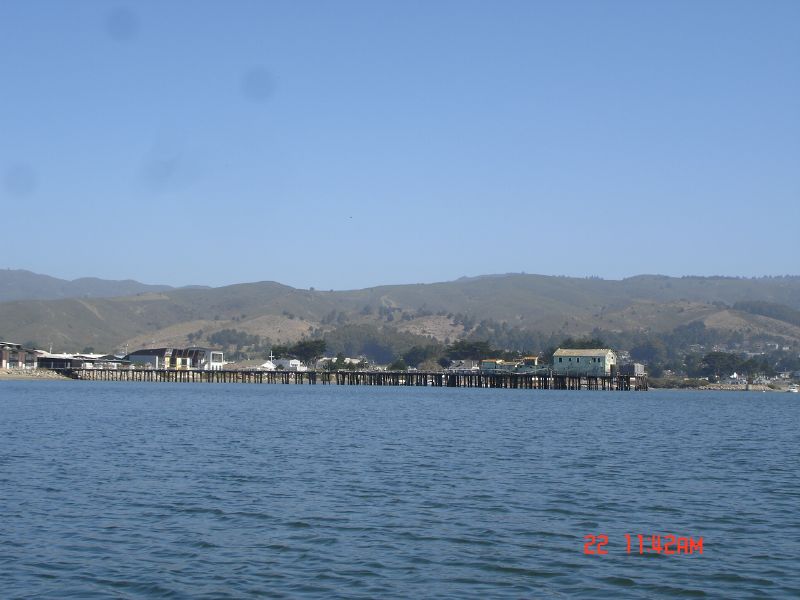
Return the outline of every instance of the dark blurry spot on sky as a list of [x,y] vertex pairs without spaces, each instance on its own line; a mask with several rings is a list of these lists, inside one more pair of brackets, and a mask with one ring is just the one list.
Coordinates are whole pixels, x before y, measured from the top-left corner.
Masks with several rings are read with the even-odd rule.
[[[446,281],[458,276],[519,271],[614,278],[640,273],[754,275],[797,273],[800,239],[788,225],[800,219],[800,118],[800,1],[748,2],[580,2],[538,1],[338,2],[151,0],[0,0],[0,207],[34,204],[38,215],[60,215],[43,226],[26,211],[6,209],[0,219],[10,249],[7,265],[69,278],[87,275],[174,283],[222,284],[264,279],[302,287],[349,289],[389,283]],[[91,266],[50,250],[44,242],[69,244],[90,227],[93,245],[112,247],[123,230],[154,238],[142,254],[93,256]],[[184,247],[201,238],[226,249],[177,269],[160,255],[163,246]],[[154,229],[152,215],[181,210],[191,218]],[[320,261],[330,253],[358,257],[358,269],[348,261]],[[301,214],[302,230],[290,225]],[[230,218],[236,227],[220,228]]]
[[139,29],[139,20],[135,13],[125,7],[116,7],[108,13],[105,24],[108,35],[113,39],[117,41],[124,42],[132,40],[138,35]]
[[180,167],[180,156],[161,156],[147,159],[142,166],[141,175],[143,181],[152,191],[162,191],[173,182]]
[[19,164],[10,166],[4,173],[3,182],[5,189],[10,195],[21,198],[25,198],[30,196],[35,192],[37,185],[37,177],[35,171],[27,165]]
[[273,95],[274,89],[274,82],[269,72],[264,67],[254,67],[245,72],[241,82],[243,95],[250,100],[256,102],[265,102]]

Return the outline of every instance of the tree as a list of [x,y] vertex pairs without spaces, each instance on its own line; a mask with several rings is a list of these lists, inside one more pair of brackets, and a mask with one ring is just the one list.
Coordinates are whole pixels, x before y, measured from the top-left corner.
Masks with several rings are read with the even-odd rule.
[[285,358],[289,357],[290,353],[290,349],[287,345],[283,345],[277,344],[279,345],[273,345],[270,350],[274,358]]
[[687,376],[696,377],[703,375],[703,358],[701,354],[697,353],[690,353],[685,355],[684,360],[684,365]]
[[800,357],[797,353],[793,353],[781,351],[777,351],[770,354],[770,359],[775,366],[776,371],[793,371],[800,370]]
[[686,347],[693,344],[704,344],[713,340],[713,334],[706,327],[702,321],[693,321],[689,323],[675,327],[669,337],[669,345],[676,347]]
[[559,347],[565,349],[600,349],[607,348],[606,343],[601,339],[595,337],[591,338],[579,338],[577,339],[569,337],[562,341]]
[[646,341],[631,348],[630,351],[631,358],[636,361],[645,363],[649,365],[653,365],[662,363],[666,357],[666,348],[661,340],[656,339]]
[[726,376],[731,374],[736,371],[742,361],[734,354],[722,352],[712,352],[705,355],[702,360],[701,365],[702,371],[704,375],[712,376]]
[[208,341],[212,344],[225,347],[236,347],[238,351],[247,346],[256,347],[261,343],[260,336],[248,334],[247,332],[234,329],[223,329],[208,336]]
[[417,369],[424,371],[440,371],[442,368],[440,364],[436,361],[432,359],[428,359],[417,365]]
[[753,357],[740,363],[738,369],[740,372],[749,376],[762,375],[774,375],[774,370],[765,359],[761,358],[761,359]]
[[442,348],[440,346],[434,345],[423,346],[415,345],[403,354],[402,357],[408,365],[417,367],[422,363],[428,360],[434,359],[440,356],[442,352]]
[[298,342],[289,348],[289,354],[305,363],[310,363],[323,355],[326,348],[326,342],[322,339],[317,339],[315,340],[305,340]]
[[387,370],[392,371],[405,371],[409,368],[407,364],[402,358],[398,358],[387,367]]
[[407,332],[401,332],[391,327],[386,326],[378,327],[373,324],[346,324],[324,334],[328,345],[328,351],[335,353],[342,352],[347,356],[366,356],[371,360],[380,364],[387,364],[397,357],[402,355],[414,346],[424,347],[433,343],[432,339]]
[[496,353],[490,346],[488,341],[459,340],[450,345],[446,351],[446,356],[452,360],[459,360],[468,359],[479,360],[490,357]]

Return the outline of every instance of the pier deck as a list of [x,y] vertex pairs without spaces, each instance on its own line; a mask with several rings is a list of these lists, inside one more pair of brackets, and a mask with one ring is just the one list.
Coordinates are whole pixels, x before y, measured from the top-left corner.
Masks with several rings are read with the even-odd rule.
[[483,388],[579,390],[605,390],[644,391],[648,389],[647,375],[621,375],[605,376],[583,375],[557,375],[550,373],[455,373],[431,371],[291,371],[226,370],[206,371],[195,370],[123,369],[70,369],[53,369],[72,379],[92,381],[120,381],[143,382],[283,384],[359,385],[378,386],[417,386]]

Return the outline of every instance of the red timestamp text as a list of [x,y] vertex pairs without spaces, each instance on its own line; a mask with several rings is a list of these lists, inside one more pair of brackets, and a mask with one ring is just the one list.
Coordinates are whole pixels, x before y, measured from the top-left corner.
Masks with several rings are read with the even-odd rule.
[[[703,554],[703,537],[696,538],[688,536],[677,536],[673,534],[663,535],[656,535],[630,534],[624,533],[626,554],[647,554],[652,553],[669,555],[688,554]],[[609,537],[605,534],[589,534],[584,537],[584,554],[591,555],[608,555]]]

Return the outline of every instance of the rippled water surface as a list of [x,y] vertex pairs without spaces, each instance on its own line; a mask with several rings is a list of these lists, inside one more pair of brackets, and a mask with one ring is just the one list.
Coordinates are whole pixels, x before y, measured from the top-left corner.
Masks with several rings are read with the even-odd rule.
[[[800,401],[794,394],[656,392],[638,393],[262,385],[118,384],[68,382],[0,382],[0,594],[4,597],[240,598],[255,597],[440,598],[651,598],[655,597],[800,598]],[[627,554],[625,534],[670,534],[703,538],[703,555]],[[584,535],[608,534],[608,556],[584,555]]]

